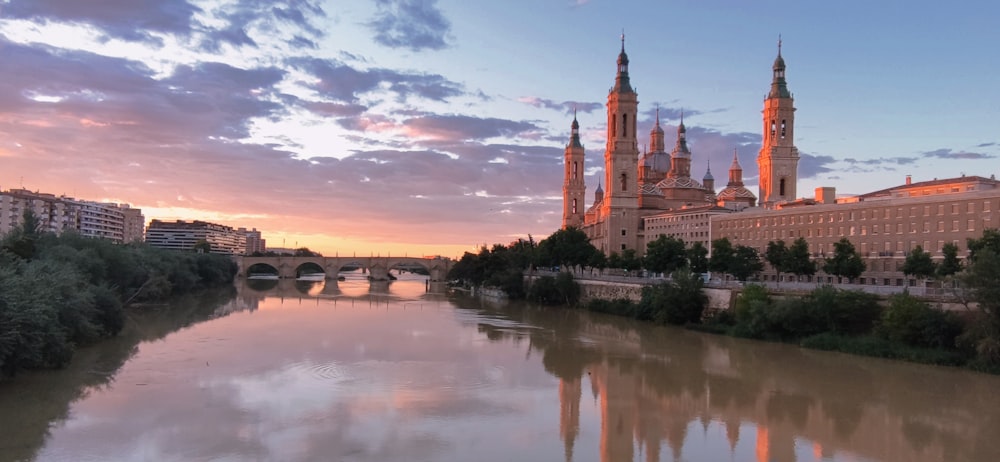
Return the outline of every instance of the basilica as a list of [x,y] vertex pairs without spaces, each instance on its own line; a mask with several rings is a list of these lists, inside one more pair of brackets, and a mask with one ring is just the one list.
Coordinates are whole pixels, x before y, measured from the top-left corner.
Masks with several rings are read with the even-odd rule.
[[[565,149],[565,168],[563,189],[564,205],[562,226],[582,228],[596,247],[606,254],[632,249],[642,255],[648,242],[662,235],[677,237],[688,243],[700,242],[709,245],[708,221],[711,216],[730,213],[758,206],[758,197],[744,187],[740,162],[735,150],[726,187],[717,193],[709,165],[701,182],[691,177],[692,151],[688,148],[683,115],[678,127],[676,144],[668,154],[665,150],[664,132],[660,125],[659,110],[649,137],[649,151],[640,154],[637,129],[638,95],[631,86],[623,37],[621,51],[618,57],[616,78],[607,100],[607,135],[604,153],[604,182],[597,185],[592,205],[585,209],[585,187],[583,173],[585,151],[579,136],[579,125],[575,116],[572,123],[570,140]],[[796,198],[798,151],[793,142],[795,108],[785,80],[785,67],[779,40],[778,55],[773,64],[773,81],[763,109],[763,144],[757,159],[760,174],[759,185],[760,207],[769,208]]]

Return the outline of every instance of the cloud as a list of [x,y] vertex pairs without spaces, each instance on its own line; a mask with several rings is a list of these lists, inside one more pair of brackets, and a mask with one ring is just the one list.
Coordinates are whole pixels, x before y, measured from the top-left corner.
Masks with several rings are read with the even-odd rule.
[[[842,161],[854,166],[877,166],[890,164],[897,165],[908,165],[916,163],[921,158],[917,157],[909,157],[899,156],[889,158],[883,157],[871,159],[864,159],[846,158]],[[863,170],[867,172],[872,170]]]
[[291,66],[307,72],[319,79],[319,82],[306,85],[324,96],[338,101],[355,103],[361,95],[377,91],[387,90],[397,95],[398,99],[404,101],[413,96],[435,101],[443,102],[450,98],[463,94],[463,86],[437,74],[406,73],[382,68],[359,70],[336,60],[327,60],[315,58],[293,58],[288,62]]
[[957,151],[944,148],[922,153],[923,158],[939,158],[944,159],[967,160],[992,159],[997,157],[996,155],[966,151]]
[[986,147],[991,147],[997,145],[997,143],[995,142],[989,142],[985,143],[982,143],[975,146],[981,148]]
[[448,47],[445,38],[450,30],[450,23],[436,6],[436,0],[376,0],[377,12],[374,19],[367,24],[374,34],[374,38],[377,43],[392,48],[402,48],[414,51],[421,51],[426,49],[439,50]]
[[45,23],[51,21],[93,25],[111,37],[125,40],[161,44],[161,40],[153,34],[175,34],[185,36],[189,35],[196,25],[195,16],[203,11],[186,0],[145,0],[92,2],[53,0],[11,0],[3,9],[4,15],[10,18],[25,19],[38,23]]
[[824,155],[813,155],[800,152],[800,157],[798,167],[798,179],[817,178],[821,175],[835,171],[834,169],[828,166],[837,162],[832,156]]
[[404,129],[412,136],[458,141],[463,140],[479,140],[497,137],[516,137],[538,129],[534,124],[494,118],[481,118],[458,115],[428,115],[405,120],[402,125]]
[[557,102],[553,100],[532,96],[518,98],[518,101],[538,108],[542,108],[556,110],[566,114],[570,114],[576,111],[584,113],[590,113],[596,110],[600,110],[604,107],[603,103],[570,101]]

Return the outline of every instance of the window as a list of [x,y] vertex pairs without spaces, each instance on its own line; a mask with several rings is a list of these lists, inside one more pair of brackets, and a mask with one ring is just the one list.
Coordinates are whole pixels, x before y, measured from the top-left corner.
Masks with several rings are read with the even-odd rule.
[[901,208],[897,208],[897,212],[896,217],[898,218],[902,218],[903,214],[903,209]]
[[786,121],[783,119],[781,122],[781,135],[780,133],[781,139],[784,139],[786,136]]
[[573,199],[572,202],[572,212],[573,214],[577,214],[577,199]]
[[944,221],[938,221],[937,226],[937,231],[940,232],[944,232],[945,228],[944,223]]
[[975,229],[975,225],[974,227],[975,221],[976,220],[969,219],[967,225],[967,230],[970,231],[974,231]]
[[626,229],[622,228],[621,231],[621,236],[626,236],[627,232]]
[[626,250],[626,244],[622,243],[620,246],[620,248],[622,251]]
[[938,205],[937,214],[940,215],[944,215],[944,205]]
[[957,220],[953,220],[952,227],[952,231],[958,231],[959,229],[959,221]]
[[951,214],[958,214],[958,204],[952,204],[951,207]]
[[770,136],[772,139],[775,135],[775,122],[772,118],[770,128]]
[[983,204],[983,212],[988,212],[991,210],[990,203],[989,201],[984,201]]
[[578,162],[574,161],[572,165],[572,179],[577,179],[578,175]]
[[779,195],[781,196],[785,196],[785,178],[781,178],[779,184]]
[[910,233],[916,233],[917,230],[916,223],[912,222],[910,224]]
[[622,126],[623,130],[622,131],[622,135],[623,137],[627,137],[627,121],[628,119],[627,114],[623,114],[622,119]]
[[626,173],[622,173],[620,179],[621,187],[621,191],[627,191],[627,175]]
[[976,212],[975,211],[974,203],[971,202],[967,204],[967,213],[971,214]]

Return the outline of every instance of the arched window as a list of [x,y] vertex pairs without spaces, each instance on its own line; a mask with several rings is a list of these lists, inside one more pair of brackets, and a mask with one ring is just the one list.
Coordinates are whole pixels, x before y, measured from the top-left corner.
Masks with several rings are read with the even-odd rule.
[[577,179],[578,171],[578,162],[573,162],[572,167],[572,179]]
[[781,139],[784,139],[786,135],[786,121],[783,119],[781,123]]
[[577,199],[573,199],[572,202],[572,212],[573,214],[577,214]]
[[623,137],[627,137],[627,114],[623,114],[622,119]]
[[622,173],[620,177],[621,189],[622,192],[627,191],[627,175],[626,173]]
[[772,118],[770,129],[770,136],[772,139],[775,135],[775,122]]
[[781,196],[785,196],[785,188],[786,182],[785,178],[781,178],[779,184],[779,195]]
[[617,121],[615,116],[612,116],[612,117],[609,124],[611,129],[611,138],[615,138],[617,135],[616,136],[617,130]]

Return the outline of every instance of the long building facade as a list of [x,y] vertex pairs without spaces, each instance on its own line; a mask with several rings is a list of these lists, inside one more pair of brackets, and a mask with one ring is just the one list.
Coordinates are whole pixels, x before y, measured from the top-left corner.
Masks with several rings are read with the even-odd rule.
[[[728,238],[732,243],[753,247],[762,253],[769,242],[783,240],[788,244],[802,236],[809,244],[810,252],[815,259],[831,256],[836,242],[845,237],[849,239],[866,263],[866,270],[857,282],[867,285],[900,286],[915,286],[919,281],[905,276],[901,269],[907,255],[918,245],[938,260],[943,259],[942,248],[946,243],[956,244],[962,252],[960,256],[967,254],[967,238],[980,238],[987,229],[1000,227],[1000,182],[994,177],[969,176],[949,179],[937,179],[914,183],[908,177],[903,185],[838,200],[831,188],[818,188],[815,199],[806,199],[784,203],[774,210],[757,209],[711,219],[710,239]],[[842,282],[820,271],[816,276],[818,282]],[[777,275],[771,270],[763,276],[773,281]]]
[[79,200],[69,197],[31,191],[23,189],[12,189],[0,193],[0,235],[7,233],[21,225],[25,211],[30,209],[38,220],[43,232],[61,233],[72,230],[86,237],[107,239],[117,243],[124,243],[141,241],[143,236],[144,220],[141,209],[133,208],[126,204],[104,203],[91,201]]
[[175,250],[192,251],[199,242],[205,242],[209,244],[211,253],[234,255],[244,254],[246,250],[246,233],[228,226],[201,221],[193,221],[189,222],[180,220],[171,222],[154,219],[150,223],[146,231],[145,239],[148,245],[154,247]]

